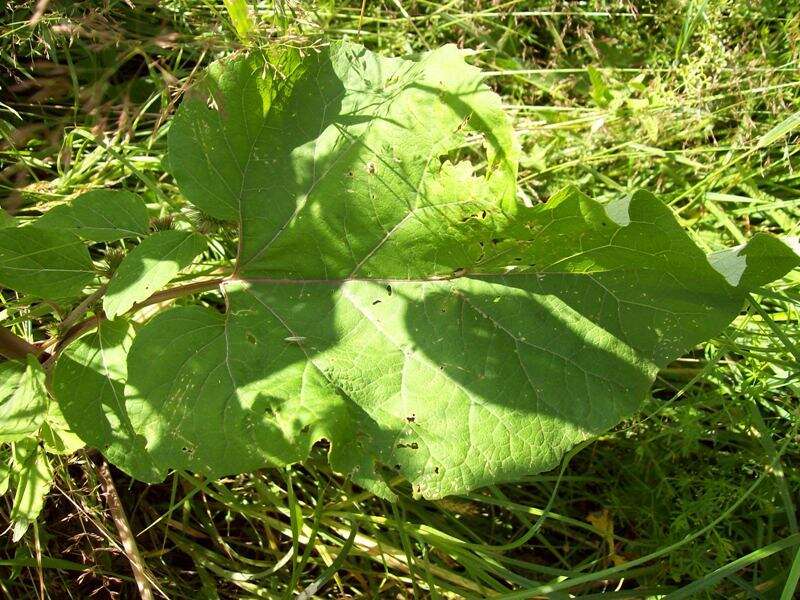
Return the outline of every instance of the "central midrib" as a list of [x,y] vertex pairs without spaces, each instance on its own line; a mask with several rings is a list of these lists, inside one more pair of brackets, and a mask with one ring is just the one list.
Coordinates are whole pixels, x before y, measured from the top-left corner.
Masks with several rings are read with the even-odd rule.
[[[224,280],[219,284],[222,286],[239,283],[250,283],[280,285],[303,285],[307,284],[338,285],[355,282],[386,284],[419,283],[433,283],[453,281],[460,279],[483,279],[514,276],[526,276],[533,277],[545,275],[545,273],[537,272],[526,272],[524,273],[468,273],[456,275],[447,275],[416,278],[402,278],[380,277],[373,278],[361,277],[329,278],[279,278],[257,277],[232,277]],[[551,275],[556,273],[546,273]]]
[[359,282],[385,284],[420,283],[433,283],[453,281],[461,279],[471,279],[482,280],[498,278],[520,277],[539,278],[547,276],[572,275],[581,275],[590,277],[598,273],[604,273],[610,271],[584,272],[576,273],[561,271],[524,271],[492,272],[475,272],[465,271],[457,274],[410,278],[390,277],[354,277],[332,278],[245,277],[231,277],[224,280],[220,283],[221,286],[238,283],[252,283],[278,285],[294,285],[315,284],[340,285],[352,282]]

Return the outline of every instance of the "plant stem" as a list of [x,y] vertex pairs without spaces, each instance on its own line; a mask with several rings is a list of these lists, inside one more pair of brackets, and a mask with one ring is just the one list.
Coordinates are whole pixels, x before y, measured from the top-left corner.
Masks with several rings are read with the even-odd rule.
[[50,362],[60,353],[60,351],[84,333],[98,326],[104,318],[101,313],[82,321],[75,325],[70,329],[56,342],[51,358],[45,363],[45,367],[48,367]]
[[120,537],[125,553],[129,560],[140,596],[142,600],[153,600],[152,588],[147,576],[145,564],[140,553],[133,533],[118,494],[107,462],[103,459],[97,468],[107,505]]
[[40,355],[42,351],[36,346],[28,342],[22,338],[16,335],[4,327],[0,326],[0,355],[10,359],[16,359],[25,358],[28,354],[32,354],[36,356]]
[[227,278],[217,278],[215,279],[195,282],[157,292],[145,300],[133,306],[129,312],[135,312],[147,306],[168,300],[211,290],[219,287]]
[[73,310],[63,319],[59,326],[59,331],[63,332],[66,331],[80,319],[90,306],[100,298],[106,291],[108,285],[107,283],[102,285],[93,293],[86,298]]
[[[136,304],[130,309],[129,313],[135,312],[147,306],[168,300],[218,288],[225,278],[217,278],[209,280],[198,281],[157,292],[145,300]],[[48,363],[59,354],[61,350],[84,333],[98,326],[106,318],[101,311],[99,313],[72,326],[62,335],[56,344],[51,359]],[[81,307],[79,306],[66,318],[65,322]]]

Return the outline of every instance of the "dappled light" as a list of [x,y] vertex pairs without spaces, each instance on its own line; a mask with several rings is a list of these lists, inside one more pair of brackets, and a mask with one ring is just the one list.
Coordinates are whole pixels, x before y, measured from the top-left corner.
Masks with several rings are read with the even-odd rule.
[[796,0],[628,0],[621,2],[358,0],[248,0],[76,1],[18,0],[0,10],[0,586],[7,598],[190,599],[295,598],[705,599],[794,598],[800,588],[800,527],[797,516],[800,373],[800,162],[800,16]]

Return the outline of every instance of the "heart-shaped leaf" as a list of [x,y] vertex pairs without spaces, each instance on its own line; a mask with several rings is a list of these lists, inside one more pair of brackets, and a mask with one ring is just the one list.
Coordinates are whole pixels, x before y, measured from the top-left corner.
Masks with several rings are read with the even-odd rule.
[[650,194],[638,193],[604,206],[569,188],[541,206],[527,207],[515,200],[517,146],[499,100],[455,47],[448,46],[413,59],[384,58],[351,44],[338,43],[319,51],[284,50],[218,62],[179,111],[170,128],[170,165],[183,192],[194,205],[215,218],[237,220],[240,234],[236,272],[222,287],[228,304],[225,314],[197,306],[174,308],[155,317],[138,332],[128,357],[125,405],[133,432],[146,441],[147,470],[120,456],[119,464],[137,477],[153,480],[178,467],[216,476],[302,460],[317,440],[328,439],[332,466],[379,494],[390,496],[379,466],[394,468],[412,482],[416,493],[433,498],[550,469],[571,446],[614,425],[639,406],[659,368],[723,329],[740,310],[746,292],[797,265],[797,255],[780,241],[757,242],[711,262],[678,225],[670,211]]

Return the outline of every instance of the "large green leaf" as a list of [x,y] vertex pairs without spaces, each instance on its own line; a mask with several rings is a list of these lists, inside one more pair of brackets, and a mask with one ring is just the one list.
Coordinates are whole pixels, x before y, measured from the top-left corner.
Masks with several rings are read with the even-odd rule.
[[643,192],[604,206],[569,188],[542,206],[529,208],[515,202],[516,146],[499,100],[451,45],[413,59],[384,58],[343,42],[316,53],[285,50],[269,57],[243,57],[217,63],[171,123],[170,166],[185,196],[206,214],[240,222],[236,275],[224,283],[226,314],[199,307],[174,308],[155,317],[139,331],[128,355],[125,407],[133,432],[143,437],[150,464],[140,470],[124,455],[118,464],[139,478],[157,481],[172,467],[219,475],[301,460],[319,438],[330,440],[332,466],[379,494],[390,494],[377,466],[394,467],[413,483],[415,492],[431,498],[520,477],[552,467],[569,447],[614,425],[639,406],[660,367],[724,328],[739,311],[748,290],[775,278],[798,263],[796,253],[771,237],[709,261],[656,198]]
[[18,441],[34,435],[40,428],[48,409],[48,398],[45,383],[45,373],[37,359],[30,355],[26,363],[11,361],[0,363],[0,443]]
[[195,257],[205,250],[206,242],[201,236],[187,231],[170,230],[156,233],[147,238],[124,258],[111,279],[103,303],[104,313],[111,319],[126,312],[136,303],[144,300],[167,284],[182,269],[189,265]]
[[142,199],[132,192],[100,189],[88,192],[79,196],[70,204],[59,205],[47,212],[34,223],[35,226],[70,231],[84,239],[94,241],[113,241],[128,237],[141,237],[148,233],[148,216],[146,207]]
[[72,232],[31,227],[0,229],[0,284],[20,292],[51,299],[69,298],[80,294],[84,287],[92,281],[94,276],[92,261],[84,244]]
[[[100,449],[112,462],[140,475],[155,472],[150,464],[144,438],[133,431],[125,406],[124,387],[127,378],[126,357],[133,339],[133,328],[123,319],[103,322],[96,331],[84,336],[70,346],[59,359],[53,372],[51,388],[60,405],[63,416],[73,432],[89,445]],[[147,479],[157,478],[157,474],[150,474]]]

